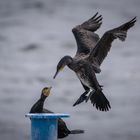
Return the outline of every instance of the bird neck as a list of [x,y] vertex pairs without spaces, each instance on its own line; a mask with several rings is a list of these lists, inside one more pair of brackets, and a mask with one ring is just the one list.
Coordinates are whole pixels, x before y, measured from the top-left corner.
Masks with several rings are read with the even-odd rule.
[[73,61],[67,65],[70,69],[76,72],[78,68],[78,61],[73,59]]
[[70,62],[66,65],[71,69],[74,70],[75,66],[75,62],[71,56],[71,61],[68,61]]
[[74,70],[73,69],[73,62],[72,62],[67,65],[70,69]]
[[30,111],[30,113],[42,113],[44,104],[44,102],[46,98],[42,98],[42,96],[32,107]]

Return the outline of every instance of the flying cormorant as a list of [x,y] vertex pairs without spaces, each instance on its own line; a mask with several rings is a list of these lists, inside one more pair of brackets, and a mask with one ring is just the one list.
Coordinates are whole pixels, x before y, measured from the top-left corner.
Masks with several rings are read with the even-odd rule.
[[[42,91],[40,98],[32,107],[30,111],[30,113],[53,113],[53,112],[47,109],[43,108],[45,99],[49,96],[51,88],[52,87],[45,87]],[[62,138],[66,137],[70,134],[77,134],[84,133],[84,131],[82,130],[76,129],[78,130],[69,130],[67,127],[66,123],[60,118],[58,120],[58,138]]]
[[[103,61],[107,55],[111,47],[112,42],[117,38],[122,41],[125,41],[127,35],[127,31],[134,25],[136,21],[136,17],[122,25],[116,28],[110,30],[104,33],[104,34],[100,39],[99,36],[94,32],[101,26],[102,22],[102,15],[98,15],[98,11],[94,16],[80,25],[77,26],[72,29],[72,31],[75,37],[77,44],[77,51],[75,57],[73,58],[70,56],[64,56],[59,62],[57,66],[57,70],[54,76],[54,79],[59,72],[59,71],[63,69],[66,65],[72,70],[75,72],[82,84],[85,90],[85,91],[80,97],[74,104],[73,106],[74,106],[84,101],[88,102],[88,99],[90,99],[92,104],[98,109],[101,111],[108,111],[111,107],[109,102],[105,96],[102,91],[102,87],[97,80],[95,73],[100,73],[101,71],[100,67]],[[87,96],[88,92],[90,94]]]

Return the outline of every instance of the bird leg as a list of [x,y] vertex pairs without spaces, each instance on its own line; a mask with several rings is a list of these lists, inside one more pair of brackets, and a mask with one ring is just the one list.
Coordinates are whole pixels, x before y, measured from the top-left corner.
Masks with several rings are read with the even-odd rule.
[[[95,90],[93,88],[92,90],[89,94],[85,100],[85,102],[89,102],[88,101],[93,94],[94,94]],[[99,85],[99,86],[102,92],[102,89],[103,85]]]
[[93,94],[94,94],[95,90],[93,89],[86,98],[85,101],[85,102],[89,102],[88,101]]
[[89,90],[88,90],[84,92],[73,105],[74,106],[75,106],[81,103],[88,98],[87,97],[86,95],[88,94]]

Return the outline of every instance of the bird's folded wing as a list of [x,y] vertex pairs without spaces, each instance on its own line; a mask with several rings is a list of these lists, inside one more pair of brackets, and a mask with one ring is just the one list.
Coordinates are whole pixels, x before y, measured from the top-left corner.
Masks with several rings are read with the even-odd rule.
[[41,113],[55,113],[47,109],[43,108],[43,112]]
[[75,37],[77,44],[77,52],[75,57],[78,57],[83,54],[84,55],[85,55],[89,54],[92,49],[93,48],[94,48],[96,44],[99,39],[99,36],[98,35],[94,33],[101,25],[102,24],[101,20],[102,22],[102,17],[100,14],[99,17],[97,12],[94,16],[80,25],[77,26],[72,29],[72,31]]
[[88,58],[89,61],[92,62],[94,61],[92,59],[94,58],[97,62],[99,66],[100,66],[103,61],[107,55],[111,47],[111,45],[114,39],[118,38],[119,39],[122,41],[124,41],[126,38],[128,29],[130,29],[133,25],[134,27],[134,25],[136,21],[136,17],[134,18],[128,22],[122,25],[117,28],[115,28],[104,33],[104,34],[98,42],[95,47],[96,48],[93,48]]

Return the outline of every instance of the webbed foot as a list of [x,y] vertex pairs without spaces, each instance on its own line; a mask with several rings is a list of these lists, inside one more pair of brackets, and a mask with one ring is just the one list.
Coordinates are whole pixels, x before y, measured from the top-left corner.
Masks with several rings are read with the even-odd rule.
[[81,103],[87,99],[86,93],[87,95],[88,91],[87,91],[83,93],[73,105],[74,106],[75,106]]

